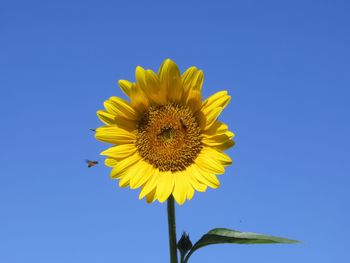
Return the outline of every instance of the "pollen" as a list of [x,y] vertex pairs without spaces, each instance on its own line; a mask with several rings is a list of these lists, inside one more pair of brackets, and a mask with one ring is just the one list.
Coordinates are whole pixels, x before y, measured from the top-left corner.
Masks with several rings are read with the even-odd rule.
[[137,125],[136,147],[142,158],[161,171],[169,171],[174,172],[184,170],[192,164],[202,149],[200,129],[195,117],[192,112],[188,107],[172,103],[160,106],[151,106],[148,111],[144,113]]

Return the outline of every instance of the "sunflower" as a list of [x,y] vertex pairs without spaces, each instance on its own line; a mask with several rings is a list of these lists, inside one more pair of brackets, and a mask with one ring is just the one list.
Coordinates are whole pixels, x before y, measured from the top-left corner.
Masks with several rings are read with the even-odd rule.
[[154,71],[137,66],[135,83],[123,79],[118,82],[121,89],[129,97],[130,102],[118,97],[111,97],[104,102],[105,110],[97,111],[98,118],[106,125],[96,129],[95,138],[114,145],[100,154],[106,156],[105,164],[112,168],[110,176],[115,179],[119,179],[119,187],[141,188],[139,199],[145,198],[148,203],[155,201],[164,202],[172,195],[179,205],[183,204],[186,199],[191,200],[195,191],[202,192],[206,191],[207,187],[218,188],[220,183],[216,175],[225,173],[225,166],[232,164],[231,158],[222,152],[235,144],[232,140],[234,135],[225,124],[217,120],[222,111],[228,104],[231,98],[226,91],[219,91],[202,102],[201,92],[203,81],[203,72],[195,67],[190,67],[181,75],[177,65],[168,58],[162,64],[157,75]]

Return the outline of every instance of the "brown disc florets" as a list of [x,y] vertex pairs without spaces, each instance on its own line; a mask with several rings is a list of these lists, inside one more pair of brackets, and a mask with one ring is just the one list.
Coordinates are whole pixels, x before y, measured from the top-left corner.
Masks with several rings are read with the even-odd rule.
[[138,124],[138,128],[136,144],[138,151],[142,158],[161,171],[172,171],[172,172],[185,170],[188,166],[192,164],[198,155],[202,148],[200,136],[200,129],[196,120],[192,112],[189,108],[175,104],[169,104],[160,106],[152,106],[142,117]]

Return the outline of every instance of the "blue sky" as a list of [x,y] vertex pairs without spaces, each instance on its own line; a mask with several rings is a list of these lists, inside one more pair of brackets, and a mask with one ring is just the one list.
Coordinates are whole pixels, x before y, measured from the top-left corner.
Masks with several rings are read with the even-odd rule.
[[102,165],[87,170],[84,160],[88,158],[104,161],[99,153],[108,146],[95,140],[88,128],[100,126],[95,113],[111,95],[123,96],[116,83],[118,79],[133,79],[136,65],[156,70],[166,57],[175,60],[182,71],[194,64],[205,72],[204,97],[225,88],[232,96],[232,101],[221,117],[236,134],[236,146],[228,151],[235,162],[220,179],[222,184],[219,189],[196,194],[192,201],[176,207],[178,233],[186,229],[194,241],[211,228],[223,227],[287,237],[302,240],[302,245],[212,246],[195,253],[189,262],[285,262],[345,262],[349,260],[348,245],[350,214],[350,161],[349,119],[350,107],[350,5],[348,1],[173,1],[2,1],[0,5],[0,90],[0,110],[2,119],[0,133],[1,180],[0,189],[0,262],[12,263],[127,262],[169,262],[165,204],[154,203],[150,205],[138,200],[138,191],[117,188],[117,182],[109,178],[109,168]]

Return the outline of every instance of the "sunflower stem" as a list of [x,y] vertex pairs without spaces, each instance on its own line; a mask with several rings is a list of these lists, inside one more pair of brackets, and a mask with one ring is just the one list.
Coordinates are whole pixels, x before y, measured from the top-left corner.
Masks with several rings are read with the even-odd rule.
[[175,212],[174,199],[172,195],[168,198],[167,203],[168,225],[169,235],[170,257],[170,262],[173,263],[178,263],[177,250],[176,225],[175,216]]

